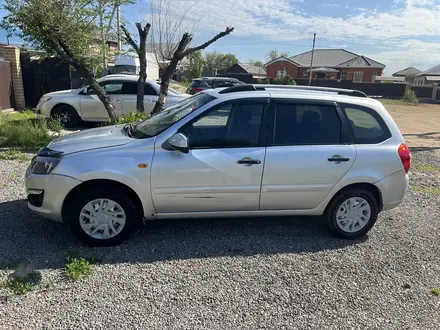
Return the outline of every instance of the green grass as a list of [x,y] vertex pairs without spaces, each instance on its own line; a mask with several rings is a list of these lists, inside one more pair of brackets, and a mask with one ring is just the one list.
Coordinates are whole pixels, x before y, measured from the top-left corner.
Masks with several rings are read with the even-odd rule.
[[17,295],[23,295],[35,289],[35,288],[41,280],[41,276],[39,272],[34,271],[24,277],[19,277],[13,274],[9,275],[6,281],[0,283],[0,287],[3,287],[9,289],[13,293]]
[[88,277],[91,275],[93,267],[93,263],[83,258],[71,257],[67,257],[66,261],[65,268],[64,267],[65,274],[69,279],[77,281]]
[[119,117],[114,121],[110,121],[109,124],[120,124],[133,123],[137,121],[148,119],[150,116],[150,115],[144,112],[143,113],[135,111],[132,112],[128,114],[124,114]]
[[31,157],[25,153],[23,153],[20,151],[16,149],[7,149],[9,150],[1,151],[0,154],[0,160],[16,160],[20,162],[26,162],[30,161]]
[[439,288],[435,288],[431,290],[431,292],[432,294],[437,296],[440,297],[440,290]]
[[384,105],[409,105],[416,106],[418,105],[418,101],[415,103],[409,102],[403,99],[403,98],[401,99],[379,99],[380,102]]
[[48,144],[53,139],[49,134],[49,130],[56,132],[60,132],[63,128],[59,121],[48,119],[38,119],[35,113],[29,110],[20,113],[4,114],[0,114],[0,147],[17,148],[25,149],[31,151],[36,150]]
[[412,169],[417,171],[430,172],[436,172],[440,171],[440,168],[437,167],[429,164],[415,163],[412,165]]
[[412,186],[412,190],[420,192],[430,193],[435,194],[440,194],[440,188],[434,187],[428,187]]

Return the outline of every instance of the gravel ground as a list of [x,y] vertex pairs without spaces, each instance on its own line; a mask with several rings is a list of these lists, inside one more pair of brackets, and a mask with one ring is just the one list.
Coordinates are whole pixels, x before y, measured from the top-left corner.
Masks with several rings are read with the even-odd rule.
[[[353,242],[332,238],[316,219],[300,218],[201,220],[169,221],[150,223],[121,246],[110,248],[89,248],[81,245],[63,225],[38,218],[27,211],[22,177],[27,164],[0,160],[0,281],[6,279],[5,265],[13,263],[29,264],[40,273],[42,278],[38,289],[23,296],[11,296],[4,288],[0,290],[0,329],[274,329],[440,329],[440,298],[430,292],[435,287],[440,287],[440,216],[440,191],[412,188],[404,203],[397,209],[383,213],[368,238]],[[89,279],[74,283],[63,276],[63,268],[66,255],[73,252],[84,257],[92,257],[100,260]],[[426,171],[415,170],[410,177],[414,187],[439,187],[440,172],[430,169]],[[440,151],[414,152],[415,163],[440,167]]]

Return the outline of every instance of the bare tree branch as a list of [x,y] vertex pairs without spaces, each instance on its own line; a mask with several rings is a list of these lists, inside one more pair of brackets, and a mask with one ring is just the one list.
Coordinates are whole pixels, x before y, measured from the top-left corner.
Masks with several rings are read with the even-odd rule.
[[123,24],[122,26],[121,24],[121,29],[122,29],[125,35],[126,40],[130,45],[136,52],[139,55],[141,52],[137,44],[132,37],[130,33]]
[[202,50],[209,46],[209,45],[213,43],[219,39],[225,36],[230,34],[235,29],[232,27],[227,27],[226,30],[218,34],[210,40],[196,47],[190,48],[186,51],[184,56],[186,56],[196,51]]

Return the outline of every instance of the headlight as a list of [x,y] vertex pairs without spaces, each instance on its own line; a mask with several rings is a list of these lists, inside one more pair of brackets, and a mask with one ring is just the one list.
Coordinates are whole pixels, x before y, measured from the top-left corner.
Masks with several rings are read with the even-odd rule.
[[59,158],[51,157],[37,156],[32,159],[31,166],[31,170],[33,174],[48,174],[57,166],[60,161],[60,159]]
[[40,101],[42,103],[50,101],[50,100],[53,98],[48,96],[46,97],[45,97],[43,96]]

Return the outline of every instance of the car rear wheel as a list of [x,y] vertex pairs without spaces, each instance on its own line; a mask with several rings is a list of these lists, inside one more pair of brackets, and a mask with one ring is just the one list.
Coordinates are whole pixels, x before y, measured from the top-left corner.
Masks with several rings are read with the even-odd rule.
[[70,224],[72,230],[78,238],[87,244],[93,246],[108,246],[120,244],[133,232],[136,227],[138,213],[132,200],[122,192],[112,191],[108,189],[98,188],[77,193],[77,195],[70,199],[70,205],[68,205],[64,213],[65,221]]
[[374,225],[377,219],[379,211],[379,207],[378,202],[374,195],[369,191],[364,189],[354,189],[344,191],[334,198],[327,209],[326,215],[328,226],[335,235],[342,238],[355,239],[364,236]]
[[80,120],[79,116],[76,110],[70,106],[68,105],[58,105],[52,112],[52,118],[53,118],[61,122],[62,125],[67,128],[76,128]]

